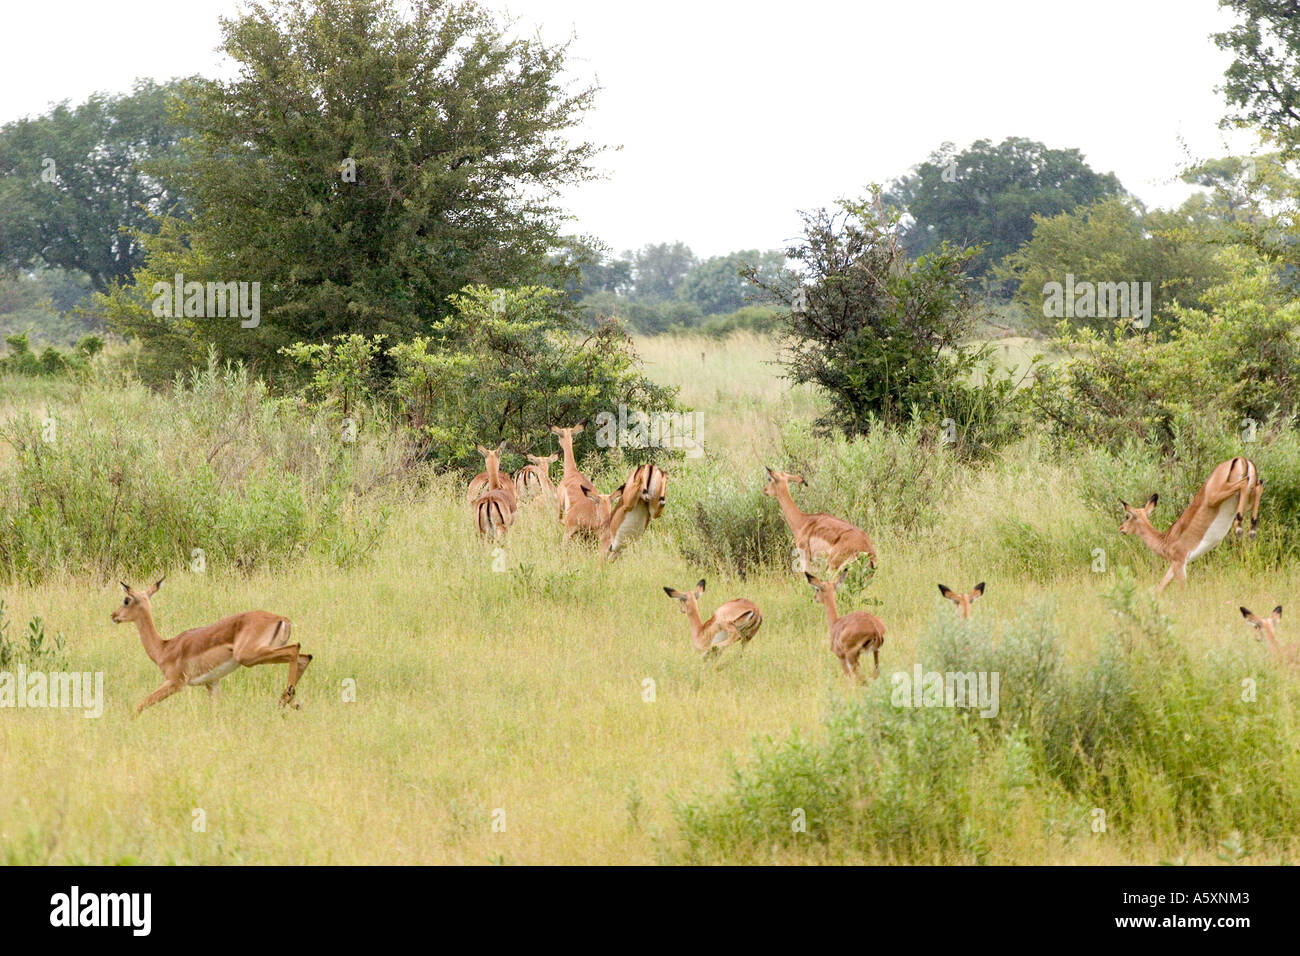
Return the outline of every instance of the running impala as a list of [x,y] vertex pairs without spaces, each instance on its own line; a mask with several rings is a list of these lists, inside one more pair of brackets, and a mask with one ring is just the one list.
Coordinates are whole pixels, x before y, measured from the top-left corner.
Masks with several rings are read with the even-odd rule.
[[660,516],[665,505],[668,475],[654,464],[643,464],[634,469],[623,486],[616,490],[607,532],[602,541],[602,559],[613,557],[643,533],[648,527],[652,519]]
[[1233,529],[1241,535],[1243,516],[1249,503],[1251,510],[1250,538],[1255,537],[1258,521],[1258,510],[1264,484],[1250,458],[1238,457],[1217,465],[1191,503],[1167,531],[1161,532],[1152,525],[1151,517],[1158,502],[1158,495],[1153,493],[1143,507],[1133,507],[1121,501],[1126,516],[1119,529],[1122,534],[1136,534],[1158,556],[1169,563],[1169,568],[1157,588],[1159,594],[1175,577],[1185,586],[1187,564],[1216,546]]
[[163,640],[154,623],[150,600],[164,581],[160,579],[145,590],[136,590],[122,581],[125,599],[110,615],[114,623],[135,622],[144,650],[164,674],[165,683],[136,706],[136,715],[186,686],[206,686],[210,696],[217,696],[219,680],[238,668],[280,663],[288,663],[288,683],[279,700],[282,706],[290,704],[296,695],[296,685],[312,660],[311,655],[301,654],[299,643],[290,644],[291,624],[288,618],[258,610],[226,617],[212,624],[187,630],[170,640]]
[[814,560],[822,555],[826,557],[829,571],[833,574],[859,554],[867,553],[872,569],[877,566],[877,554],[868,535],[849,522],[825,513],[803,513],[794,502],[789,489],[790,482],[806,485],[804,478],[795,474],[776,472],[768,468],[769,482],[763,489],[763,494],[777,498],[783,515],[792,533],[804,568],[811,567]]
[[874,660],[873,678],[879,677],[879,653],[885,637],[885,630],[882,620],[866,611],[855,611],[841,617],[838,612],[835,599],[835,590],[843,584],[847,576],[846,570],[833,581],[824,581],[805,571],[806,579],[815,591],[815,600],[824,605],[826,611],[832,651],[840,661],[846,675],[856,681],[859,677],[858,657],[865,651],[871,650]]
[[509,476],[501,473],[499,466],[500,457],[505,443],[496,449],[488,449],[481,445],[477,446],[478,450],[485,458],[487,479],[486,490],[474,501],[476,526],[481,536],[500,541],[513,522],[518,505],[514,485]]
[[705,580],[701,579],[693,590],[683,592],[667,586],[663,588],[668,596],[678,601],[682,612],[687,615],[690,625],[692,642],[697,651],[707,655],[738,642],[743,646],[754,637],[762,624],[762,614],[754,603],[745,599],[735,599],[722,604],[709,619],[701,620],[698,601],[705,591]]

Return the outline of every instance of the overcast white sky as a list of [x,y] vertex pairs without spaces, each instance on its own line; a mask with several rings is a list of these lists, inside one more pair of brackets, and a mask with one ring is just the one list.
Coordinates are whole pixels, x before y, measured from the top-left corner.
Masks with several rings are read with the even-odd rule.
[[[623,147],[602,157],[606,180],[581,186],[566,197],[577,231],[597,235],[616,250],[680,238],[701,255],[780,246],[798,231],[797,210],[824,205],[901,174],[943,142],[1023,135],[1055,147],[1078,147],[1097,171],[1112,172],[1148,205],[1174,205],[1190,192],[1176,177],[1188,160],[1253,149],[1251,137],[1216,129],[1225,107],[1215,89],[1228,62],[1208,37],[1231,22],[1213,0],[1098,0],[1066,4],[1043,0],[922,0],[913,3],[810,0],[783,3],[668,0],[635,5],[603,0],[487,0],[487,6],[511,13],[528,33],[538,28],[552,42],[576,33],[571,68],[604,88],[585,130],[594,141]],[[218,53],[218,16],[234,14],[238,0],[44,0],[7,6],[0,55],[0,122],[43,111],[54,100],[81,100],[94,90],[125,91],[136,76],[229,75]]]

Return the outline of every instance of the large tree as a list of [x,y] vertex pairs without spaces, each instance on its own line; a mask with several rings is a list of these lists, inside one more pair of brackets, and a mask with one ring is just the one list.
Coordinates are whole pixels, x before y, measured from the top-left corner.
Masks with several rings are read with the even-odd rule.
[[1234,60],[1225,73],[1225,83],[1222,90],[1233,112],[1223,120],[1224,127],[1241,126],[1256,127],[1278,144],[1286,158],[1293,158],[1300,150],[1300,5],[1293,0],[1220,0],[1219,6],[1228,8],[1240,18],[1230,29],[1213,35],[1217,47],[1233,54]]
[[[223,22],[223,49],[239,69],[233,80],[195,82],[182,117],[195,131],[188,160],[176,170],[177,184],[195,209],[192,223],[165,222],[158,236],[145,238],[149,256],[132,289],[109,302],[109,318],[121,331],[152,343],[155,374],[193,360],[210,344],[228,357],[272,364],[280,346],[350,333],[404,340],[425,333],[447,310],[447,298],[467,285],[510,286],[544,274],[564,217],[555,202],[560,188],[590,178],[597,147],[572,134],[595,96],[593,86],[572,84],[566,73],[567,46],[506,35],[509,28],[473,2],[372,0],[266,0]],[[156,313],[153,287],[179,273],[189,282],[260,282],[261,318],[256,328],[229,318]]]
[[624,254],[633,258],[634,270],[635,297],[644,300],[669,300],[677,297],[678,290],[688,274],[698,263],[698,259],[688,245],[680,241],[669,243],[648,244],[633,254]]
[[945,242],[983,246],[970,260],[971,274],[980,275],[1031,237],[1034,216],[1050,216],[1124,193],[1115,175],[1093,172],[1077,149],[1050,149],[1044,144],[1023,138],[1009,138],[997,145],[982,139],[961,152],[948,142],[885,191],[885,201],[905,212],[902,239],[910,254],[921,255]]
[[176,195],[162,179],[146,170],[149,161],[163,161],[172,155],[185,129],[169,120],[168,101],[179,85],[139,80],[129,95],[96,94],[75,107],[64,101],[39,117],[22,119],[0,127],[0,270],[11,271],[41,265],[85,274],[98,292],[126,279],[145,262],[139,234],[154,231],[153,215],[183,215]]

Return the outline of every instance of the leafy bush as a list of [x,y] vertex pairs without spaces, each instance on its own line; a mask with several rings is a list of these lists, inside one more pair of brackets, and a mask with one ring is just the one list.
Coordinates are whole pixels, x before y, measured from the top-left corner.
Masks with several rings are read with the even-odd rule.
[[[820,851],[908,862],[983,861],[990,837],[1002,834],[1025,812],[1036,812],[1041,833],[1051,832],[1063,802],[1075,819],[1089,807],[1105,808],[1109,827],[1123,834],[1197,839],[1208,845],[1237,830],[1256,848],[1285,844],[1300,823],[1300,757],[1291,720],[1298,694],[1285,674],[1243,667],[1230,652],[1208,662],[1191,659],[1152,599],[1140,600],[1131,574],[1120,574],[1109,598],[1119,625],[1090,658],[1070,667],[1051,607],[1034,609],[996,634],[988,621],[939,616],[918,647],[918,661],[926,672],[999,673],[999,706],[996,717],[951,707],[904,707],[894,704],[888,675],[830,713],[819,735],[759,745],[747,769],[734,771],[730,788],[714,797],[676,803],[681,856],[692,861],[755,857],[773,849],[812,845]],[[1243,702],[1239,676],[1252,673],[1261,685],[1255,700]],[[806,834],[791,826],[796,809],[806,814]]]
[[221,367],[213,360],[164,400],[137,387],[86,386],[72,407],[52,409],[46,422],[22,415],[4,424],[0,438],[13,449],[0,474],[0,580],[37,581],[52,573],[92,573],[101,577],[150,574],[193,563],[200,548],[205,567],[244,569],[281,562],[304,550],[315,549],[351,564],[373,548],[385,515],[381,505],[360,513],[350,501],[400,465],[404,451],[399,442],[382,446],[366,431],[351,443],[342,439],[325,416],[269,399],[265,385],[239,367]]

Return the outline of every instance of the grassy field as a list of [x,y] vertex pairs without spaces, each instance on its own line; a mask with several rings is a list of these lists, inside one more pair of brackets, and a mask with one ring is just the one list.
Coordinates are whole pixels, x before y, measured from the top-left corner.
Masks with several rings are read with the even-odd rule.
[[[661,587],[688,587],[706,572],[685,562],[671,540],[667,515],[624,559],[602,569],[589,548],[558,548],[559,530],[544,506],[530,505],[509,537],[503,572],[475,538],[461,488],[445,483],[402,493],[375,559],[345,571],[312,556],[275,571],[171,571],[153,606],[165,637],[233,611],[262,607],[292,617],[295,637],[316,659],[300,685],[301,711],[277,709],[283,666],[232,673],[215,703],[200,689],[186,690],[132,721],[131,708],[162,682],[131,627],[108,621],[122,594],[115,582],[70,577],[2,590],[14,631],[35,615],[66,638],[69,669],[103,672],[108,702],[98,721],[67,710],[0,710],[0,860],[12,863],[669,863],[682,857],[674,803],[721,792],[758,742],[800,732],[812,738],[835,703],[867,692],[847,685],[827,647],[826,619],[800,575],[773,569],[738,580],[709,574],[703,610],[740,595],[758,602],[766,620],[750,648],[705,665],[691,648],[685,619]],[[999,466],[965,476],[942,511],[922,529],[872,528],[882,562],[869,591],[888,629],[881,671],[911,670],[922,634],[954,614],[934,586],[989,583],[975,616],[995,628],[1032,608],[1051,607],[1072,658],[1086,659],[1117,623],[1103,596],[1114,575],[1090,571],[1092,547],[1107,549],[1111,566],[1130,565],[1145,589],[1164,571],[1135,540],[1117,535],[1118,515],[1095,513],[1078,472],[1051,462],[1029,441]],[[724,341],[661,337],[637,342],[652,378],[681,386],[684,405],[702,412],[706,458],[675,470],[720,465],[750,487],[761,485],[764,465],[783,466],[782,425],[813,417],[817,397],[780,380],[765,339],[741,336]],[[1264,611],[1297,592],[1300,566],[1263,571],[1248,550],[1230,542],[1191,568],[1187,592],[1171,591],[1160,603],[1179,641],[1196,662],[1220,661],[1244,676],[1271,671],[1273,663],[1240,622],[1239,603]],[[1221,848],[1170,826],[1155,801],[1150,819],[1098,834],[1045,825],[1055,794],[1027,792],[1006,832],[980,859],[994,863],[1090,863],[1217,862]],[[889,857],[797,844],[744,857],[783,862],[889,862]],[[0,419],[22,406],[65,398],[32,389],[0,398]],[[1246,863],[1295,859],[1294,845],[1229,855]],[[1037,564],[1038,548],[1079,555],[1077,567]],[[667,509],[685,515],[693,503],[671,487]]]

